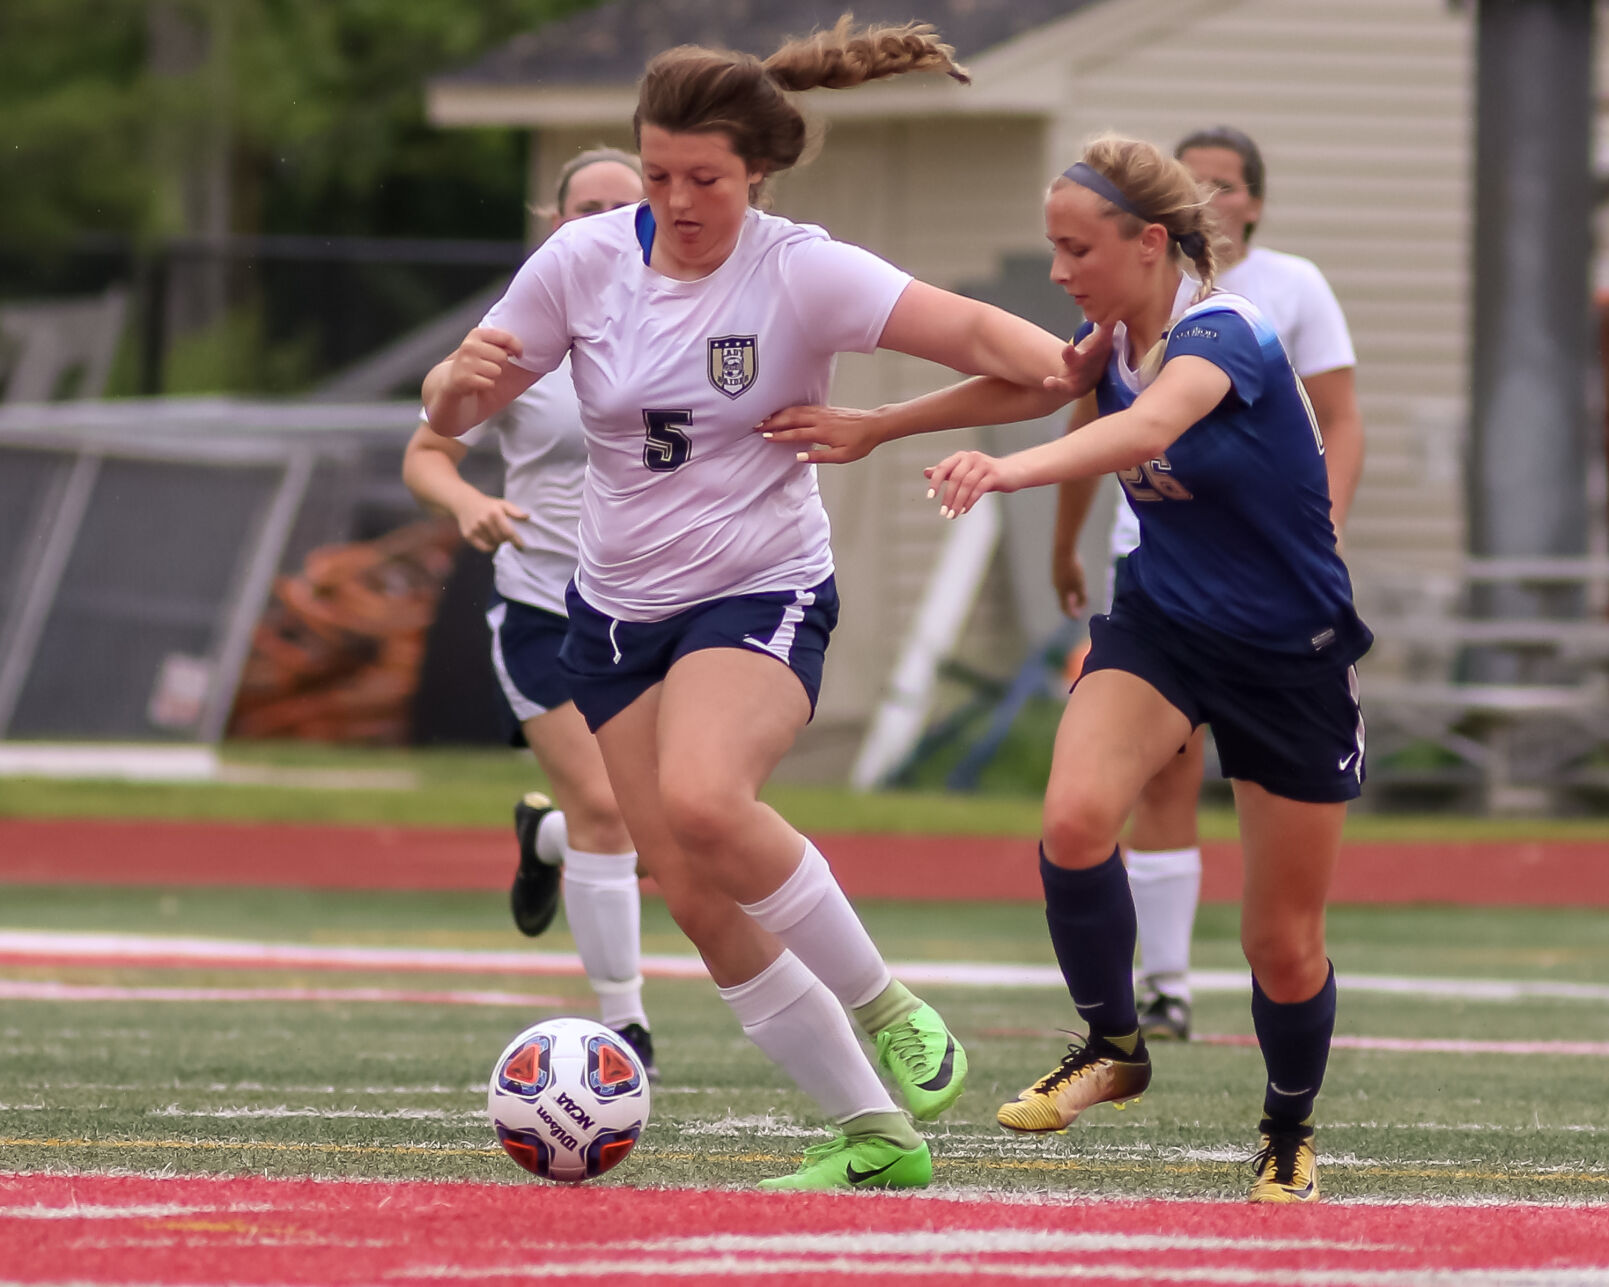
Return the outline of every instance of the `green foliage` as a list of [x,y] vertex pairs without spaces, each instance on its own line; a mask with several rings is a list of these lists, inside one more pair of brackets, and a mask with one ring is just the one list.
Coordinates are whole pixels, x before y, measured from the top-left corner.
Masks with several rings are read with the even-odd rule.
[[312,364],[313,337],[305,334],[293,339],[271,342],[265,336],[261,311],[239,306],[206,328],[177,338],[166,354],[163,388],[166,393],[180,395],[246,387],[270,394],[290,394],[304,387]]
[[202,170],[220,164],[225,168],[236,230],[517,237],[521,230],[519,140],[512,131],[436,131],[424,122],[424,85],[523,31],[588,6],[592,0],[412,0],[407,5],[378,0],[7,0],[0,8],[0,187],[0,246],[48,249],[87,229],[147,236],[188,230],[186,204]]

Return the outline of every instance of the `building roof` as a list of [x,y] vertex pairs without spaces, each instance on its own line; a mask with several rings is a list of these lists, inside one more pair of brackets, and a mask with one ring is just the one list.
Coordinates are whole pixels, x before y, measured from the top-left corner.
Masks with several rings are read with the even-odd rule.
[[915,18],[932,23],[963,61],[1024,33],[1100,2],[1096,0],[920,0],[737,0],[611,0],[585,12],[520,35],[471,66],[438,79],[438,85],[476,87],[552,85],[596,86],[634,84],[648,59],[664,49],[687,43],[767,55],[790,38],[831,26],[844,11],[852,11],[858,23],[901,23]]

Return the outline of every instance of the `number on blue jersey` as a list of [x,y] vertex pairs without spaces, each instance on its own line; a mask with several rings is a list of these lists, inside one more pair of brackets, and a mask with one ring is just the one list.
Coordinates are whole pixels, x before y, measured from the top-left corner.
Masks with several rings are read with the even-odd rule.
[[1137,466],[1118,471],[1118,477],[1129,496],[1136,502],[1150,502],[1162,500],[1192,500],[1192,493],[1171,474],[1172,467],[1164,453]]

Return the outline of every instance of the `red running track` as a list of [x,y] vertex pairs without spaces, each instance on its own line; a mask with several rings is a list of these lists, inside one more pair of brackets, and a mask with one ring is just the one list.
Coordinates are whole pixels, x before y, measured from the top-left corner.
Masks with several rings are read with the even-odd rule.
[[[347,889],[504,889],[513,870],[513,840],[506,830],[178,822],[0,819],[0,883],[257,886]],[[1609,907],[1609,845],[1590,841],[1494,841],[1435,843],[1354,842],[1344,848],[1332,896],[1335,902]],[[1016,838],[835,834],[815,837],[852,898],[1037,902],[1041,897],[1033,841]],[[1241,866],[1238,844],[1219,842],[1205,845],[1203,895],[1207,901],[1235,901],[1239,894]]]
[[1028,1281],[1103,1284],[1384,1283],[1603,1282],[1609,1263],[1603,1207],[1356,1205],[1257,1208],[1245,1203],[955,1200],[926,1196],[779,1194],[544,1185],[36,1175],[0,1177],[0,1242],[7,1282],[118,1285],[283,1284],[525,1284],[533,1282],[752,1284],[799,1287],[856,1282],[1003,1284]]

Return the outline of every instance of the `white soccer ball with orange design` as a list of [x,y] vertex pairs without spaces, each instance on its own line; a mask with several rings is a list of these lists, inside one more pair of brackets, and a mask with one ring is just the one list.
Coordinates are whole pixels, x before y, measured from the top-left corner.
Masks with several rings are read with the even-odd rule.
[[649,1117],[649,1088],[644,1066],[626,1041],[608,1027],[583,1018],[567,1017],[546,1020],[524,1030],[507,1045],[494,1066],[488,1090],[488,1113],[500,1144],[519,1165],[544,1179],[576,1183],[598,1176],[618,1165],[631,1152]]

